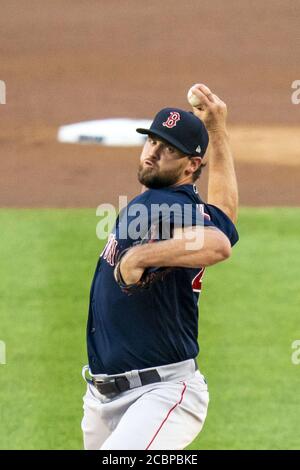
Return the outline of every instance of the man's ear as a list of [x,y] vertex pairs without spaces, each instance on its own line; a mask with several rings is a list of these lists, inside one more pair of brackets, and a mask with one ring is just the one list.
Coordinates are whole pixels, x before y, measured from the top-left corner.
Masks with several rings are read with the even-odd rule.
[[201,165],[202,167],[202,158],[200,157],[194,157],[190,159],[193,164],[194,171],[195,170],[197,170]]

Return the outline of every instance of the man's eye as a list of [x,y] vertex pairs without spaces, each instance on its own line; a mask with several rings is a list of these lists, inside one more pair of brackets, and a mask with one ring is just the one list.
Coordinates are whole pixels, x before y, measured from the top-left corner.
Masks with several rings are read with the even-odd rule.
[[174,153],[175,151],[176,150],[172,147],[167,147],[168,152],[170,153]]

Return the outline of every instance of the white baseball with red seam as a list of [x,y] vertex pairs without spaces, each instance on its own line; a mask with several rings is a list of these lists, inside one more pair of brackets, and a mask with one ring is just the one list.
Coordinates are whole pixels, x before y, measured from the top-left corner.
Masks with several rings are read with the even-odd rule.
[[196,96],[193,92],[195,86],[192,86],[189,90],[187,95],[187,99],[190,105],[194,107],[200,106],[201,102],[197,95]]

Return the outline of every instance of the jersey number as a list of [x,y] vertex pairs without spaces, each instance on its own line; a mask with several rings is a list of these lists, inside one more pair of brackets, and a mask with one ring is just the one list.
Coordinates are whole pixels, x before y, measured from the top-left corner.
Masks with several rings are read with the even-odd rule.
[[201,292],[202,286],[202,279],[204,274],[205,268],[201,268],[197,275],[196,275],[192,281],[192,288],[194,292]]

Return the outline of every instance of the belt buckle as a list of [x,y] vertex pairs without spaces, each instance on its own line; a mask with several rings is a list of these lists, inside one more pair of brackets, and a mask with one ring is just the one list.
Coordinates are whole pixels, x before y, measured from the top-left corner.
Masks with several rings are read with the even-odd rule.
[[105,392],[104,388],[102,386],[107,384],[114,383],[114,379],[106,380],[108,379],[93,379],[93,384],[99,393],[104,396],[108,398],[110,398],[116,395],[116,394],[114,391],[110,392]]
[[92,381],[94,386],[97,388],[98,385],[106,384],[113,383],[115,382],[115,378],[107,379],[97,379],[93,378]]
[[103,383],[106,381],[103,379],[98,379],[92,378],[92,381],[94,385],[96,384]]
[[[94,385],[97,389],[99,393],[107,397],[112,397],[117,395],[122,392],[127,390],[130,388],[128,380],[125,376],[121,376],[123,377],[117,377],[101,379],[93,379],[93,383]],[[124,382],[125,379],[125,384]]]

